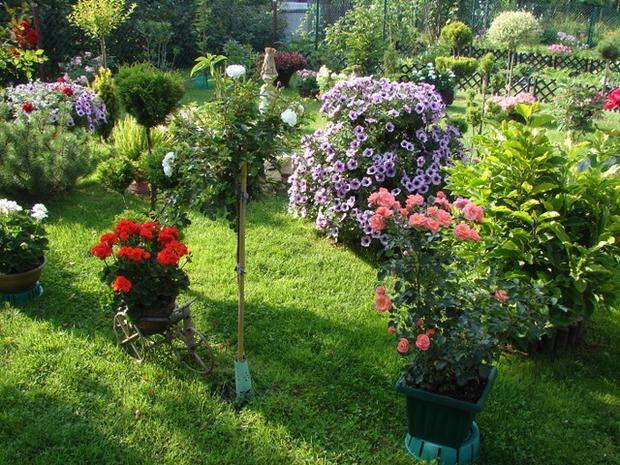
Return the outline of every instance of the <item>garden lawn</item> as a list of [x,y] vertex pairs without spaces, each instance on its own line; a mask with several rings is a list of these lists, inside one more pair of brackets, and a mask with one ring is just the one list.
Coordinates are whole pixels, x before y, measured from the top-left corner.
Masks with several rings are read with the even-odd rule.
[[[247,352],[256,390],[255,403],[238,412],[228,400],[234,377],[232,366],[236,330],[235,237],[225,225],[196,216],[185,237],[194,254],[189,269],[192,290],[180,300],[198,297],[193,307],[196,325],[207,334],[217,358],[215,371],[204,380],[178,365],[162,347],[149,361],[139,365],[117,348],[111,326],[110,290],[97,280],[101,262],[89,256],[87,250],[124,209],[122,198],[88,182],[66,199],[49,204],[50,261],[43,275],[45,295],[23,308],[0,307],[0,465],[148,464],[173,465],[412,464],[402,447],[405,430],[404,401],[392,388],[404,361],[396,354],[394,338],[386,332],[386,320],[372,309],[375,269],[352,252],[315,235],[311,224],[288,216],[283,195],[252,204],[249,209],[248,256]],[[587,330],[588,344],[575,353],[554,359],[513,354],[501,359],[499,378],[479,422],[483,436],[482,465],[609,465],[620,464],[620,315],[599,315]]]

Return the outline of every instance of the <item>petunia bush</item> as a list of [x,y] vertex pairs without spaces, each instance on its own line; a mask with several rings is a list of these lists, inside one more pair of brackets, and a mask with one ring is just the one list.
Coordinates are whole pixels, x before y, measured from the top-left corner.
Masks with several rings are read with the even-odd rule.
[[372,214],[367,201],[368,195],[383,186],[395,195],[401,192],[427,194],[437,192],[444,184],[442,168],[463,157],[459,130],[445,123],[444,104],[432,85],[394,82],[387,79],[375,79],[371,77],[362,77],[340,82],[322,97],[323,103],[321,111],[330,119],[326,127],[303,139],[301,151],[293,156],[294,171],[290,177],[289,199],[291,213],[314,220],[317,228],[336,240],[358,238],[363,246],[369,246],[373,237],[378,238],[381,234],[371,229],[370,220]]
[[[505,283],[511,287],[499,286],[491,269],[479,269],[480,261],[476,254],[481,241],[480,226],[485,221],[485,212],[480,206],[465,198],[457,198],[452,202],[441,190],[434,195],[406,194],[392,195],[385,187],[369,195],[368,202],[373,212],[371,220],[372,229],[387,236],[379,279],[393,284],[393,292],[382,285],[375,290],[375,310],[388,315],[388,331],[397,337],[396,351],[411,358],[405,373],[405,382],[411,386],[476,402],[485,382],[485,377],[497,354],[498,346],[520,321],[529,318],[528,308],[523,302],[535,303],[537,299],[531,293],[524,296],[517,283]],[[472,254],[464,254],[461,250],[469,250]]]
[[[27,117],[31,113],[45,110],[50,113],[49,123],[56,123],[61,119],[70,127],[76,126],[85,127],[93,132],[99,125],[107,123],[107,112],[105,102],[92,90],[63,77],[56,82],[49,83],[36,80],[6,89],[7,102],[15,118]],[[64,118],[60,113],[67,113],[68,117]]]

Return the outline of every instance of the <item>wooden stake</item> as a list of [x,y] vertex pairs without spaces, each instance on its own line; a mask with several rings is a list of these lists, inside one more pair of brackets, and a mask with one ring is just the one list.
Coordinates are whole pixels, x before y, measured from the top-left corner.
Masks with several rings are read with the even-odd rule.
[[237,267],[238,289],[238,337],[237,360],[244,360],[244,324],[245,302],[245,245],[246,214],[247,200],[247,188],[248,166],[247,161],[242,164],[240,179],[240,192],[238,214],[238,239],[237,256],[238,262]]

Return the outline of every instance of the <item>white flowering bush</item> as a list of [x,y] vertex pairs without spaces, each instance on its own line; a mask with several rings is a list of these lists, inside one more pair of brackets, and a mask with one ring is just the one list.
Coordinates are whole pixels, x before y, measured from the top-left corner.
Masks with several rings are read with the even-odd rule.
[[26,272],[36,268],[44,262],[44,256],[48,243],[42,221],[46,218],[48,213],[46,207],[42,204],[35,204],[30,210],[26,210],[15,201],[4,198],[0,200],[0,274],[14,274]]

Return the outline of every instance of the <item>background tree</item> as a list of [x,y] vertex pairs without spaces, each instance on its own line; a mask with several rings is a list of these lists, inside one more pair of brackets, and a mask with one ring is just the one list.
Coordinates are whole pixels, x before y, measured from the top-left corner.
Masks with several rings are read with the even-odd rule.
[[136,4],[127,5],[127,0],[79,0],[73,7],[69,19],[70,22],[81,29],[89,36],[98,40],[100,47],[103,66],[107,68],[107,57],[105,40],[108,35],[126,21],[135,8]]

